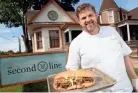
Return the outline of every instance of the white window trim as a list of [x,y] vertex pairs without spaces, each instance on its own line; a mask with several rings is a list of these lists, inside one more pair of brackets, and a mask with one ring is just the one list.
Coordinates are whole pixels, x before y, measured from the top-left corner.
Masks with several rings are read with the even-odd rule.
[[128,19],[127,13],[126,15],[125,13],[126,18],[124,19]]
[[[110,20],[109,22],[109,10],[107,14],[108,14],[108,23],[113,23],[114,21],[113,18],[111,22]],[[113,10],[112,12],[112,18],[115,17],[113,15]]]
[[39,32],[41,32],[41,35],[42,35],[42,31],[37,31],[35,32],[36,40],[36,49],[38,50],[42,50],[44,48],[43,44],[44,46],[43,41],[43,37],[41,36],[42,42],[42,48],[38,48],[37,43],[38,45],[37,41],[37,37],[36,33]]
[[101,14],[100,16],[100,22],[102,25],[103,22],[102,21]]
[[112,11],[113,21],[113,23],[115,23],[114,12],[115,11]]
[[42,48],[40,49],[37,48],[37,44],[36,33],[41,31],[42,34],[42,31],[40,30],[38,30],[34,32],[34,52],[44,52],[44,44],[43,33],[42,36]]
[[121,20],[120,19],[120,15],[118,11],[118,19],[119,23]]
[[[49,36],[49,50],[53,50],[56,49],[54,50],[59,49],[61,48],[60,43],[60,30],[56,29],[54,29],[58,31],[59,39],[59,47],[57,47],[51,48],[50,45],[50,33]],[[50,31],[50,30],[49,29],[49,31]]]
[[34,33],[34,51],[35,53],[37,49],[36,48],[36,33]]
[[[128,18],[127,14],[122,14],[122,16],[123,20],[129,19]],[[125,15],[125,19],[124,17]]]
[[32,47],[34,53],[35,48],[35,44],[34,33],[31,38],[32,38]]

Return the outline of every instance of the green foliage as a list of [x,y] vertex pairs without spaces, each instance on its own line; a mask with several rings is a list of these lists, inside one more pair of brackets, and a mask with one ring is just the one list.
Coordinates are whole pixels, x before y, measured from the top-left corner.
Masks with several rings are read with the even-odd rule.
[[0,55],[5,55],[9,53],[2,51],[1,52],[0,50]]
[[8,53],[14,53],[13,50],[9,50]]
[[[26,13],[28,9],[33,8],[35,10],[39,10],[49,1],[47,0],[0,0],[0,22],[1,24],[5,24],[7,28],[8,26],[9,28],[13,27],[17,27],[22,26],[23,30],[23,32],[24,42],[27,49],[27,52],[31,52],[32,51],[31,44],[29,42],[29,37],[27,33],[28,33],[27,30],[27,28],[25,28],[26,19],[25,17],[25,13]],[[80,1],[78,0],[55,0],[63,9],[71,11],[74,11],[74,7],[73,9],[72,4],[74,5],[75,4]],[[59,2],[60,1],[62,2]]]
[[[2,23],[6,25],[8,27],[18,27],[24,25],[25,22],[24,15],[27,11],[28,9],[33,8],[35,10],[39,10],[49,1],[47,0],[0,0],[0,23]],[[74,10],[75,9],[71,6],[74,5],[78,2],[80,1],[78,0],[61,0],[61,2],[60,2],[57,0],[55,0],[58,4],[66,10],[70,10],[70,9]]]
[[135,68],[135,71],[138,76],[138,68]]
[[0,92],[22,92],[23,90],[23,86],[21,85],[17,85],[19,86],[14,86],[2,88],[0,88]]

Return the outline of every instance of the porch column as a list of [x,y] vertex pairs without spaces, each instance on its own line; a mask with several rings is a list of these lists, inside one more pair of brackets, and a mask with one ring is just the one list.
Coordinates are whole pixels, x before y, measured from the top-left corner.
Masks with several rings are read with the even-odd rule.
[[130,41],[130,30],[128,22],[127,24],[127,31],[128,41]]
[[69,31],[69,43],[71,43],[72,39],[71,31]]

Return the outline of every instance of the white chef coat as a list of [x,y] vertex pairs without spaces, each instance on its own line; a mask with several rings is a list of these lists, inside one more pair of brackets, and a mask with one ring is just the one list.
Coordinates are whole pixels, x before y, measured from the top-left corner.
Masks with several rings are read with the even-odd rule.
[[103,26],[104,27],[100,27],[100,29],[99,33],[95,35],[91,35],[85,31],[84,31],[79,35],[72,41],[70,46],[69,51],[68,61],[66,66],[67,70],[68,68],[73,70],[74,69],[95,67],[99,69],[103,72],[107,74],[113,78],[116,79],[117,83],[112,87],[111,86],[110,90],[115,91],[121,90],[125,91],[132,92],[132,86],[127,74],[125,65],[124,60],[124,56],[129,55],[132,51],[122,39],[115,29],[113,27]]

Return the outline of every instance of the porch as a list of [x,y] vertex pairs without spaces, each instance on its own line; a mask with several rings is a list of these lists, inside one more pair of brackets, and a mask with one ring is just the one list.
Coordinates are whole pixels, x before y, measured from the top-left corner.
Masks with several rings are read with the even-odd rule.
[[121,22],[118,24],[119,32],[125,42],[126,41],[138,40],[138,20],[127,20],[123,22]]

